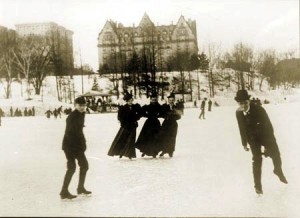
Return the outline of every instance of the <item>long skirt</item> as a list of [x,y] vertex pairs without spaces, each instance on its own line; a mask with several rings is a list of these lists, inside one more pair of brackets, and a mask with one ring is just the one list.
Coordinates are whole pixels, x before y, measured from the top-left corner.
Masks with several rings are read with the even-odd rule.
[[164,120],[164,121],[162,124],[161,130],[159,136],[158,143],[160,144],[162,152],[164,153],[168,153],[172,155],[175,150],[176,140],[177,133],[178,127],[176,120]]
[[118,132],[112,143],[107,155],[112,156],[116,155],[123,156],[130,158],[136,158],[135,144],[136,132],[136,128],[130,129],[126,129],[122,127],[121,127]]
[[156,118],[148,118],[145,122],[136,143],[136,148],[137,148],[144,154],[150,156],[154,156],[154,157],[158,154],[161,149],[158,143],[157,142],[159,133],[161,126],[160,121]]

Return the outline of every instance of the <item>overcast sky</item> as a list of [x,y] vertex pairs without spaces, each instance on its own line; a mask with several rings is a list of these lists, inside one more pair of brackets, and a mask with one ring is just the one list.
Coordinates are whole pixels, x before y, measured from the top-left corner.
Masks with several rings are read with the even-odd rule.
[[98,68],[98,61],[97,38],[107,19],[110,19],[119,22],[126,26],[138,25],[145,11],[154,23],[161,25],[176,24],[181,14],[187,19],[196,20],[197,24],[198,39],[200,51],[204,50],[208,43],[221,44],[222,50],[231,49],[234,44],[238,42],[248,43],[256,49],[274,48],[279,51],[284,51],[294,49],[298,55],[299,37],[299,0],[0,0],[0,25],[15,29],[15,24],[19,23],[34,22],[47,22],[52,21],[69,29],[74,32],[73,39],[75,60],[78,64],[79,56],[79,47],[81,51],[82,62],[91,65],[96,71]]

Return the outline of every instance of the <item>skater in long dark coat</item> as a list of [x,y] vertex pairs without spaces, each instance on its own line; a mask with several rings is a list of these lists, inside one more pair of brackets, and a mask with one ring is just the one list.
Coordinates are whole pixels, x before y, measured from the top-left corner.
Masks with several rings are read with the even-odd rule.
[[212,105],[212,103],[211,98],[208,102],[208,111],[211,111]]
[[164,119],[159,136],[158,140],[161,147],[161,154],[158,156],[162,156],[166,153],[168,153],[170,157],[173,157],[173,152],[175,151],[176,139],[178,127],[177,120],[181,119],[181,112],[177,105],[173,104],[175,103],[175,96],[172,92],[168,98],[168,104],[166,104],[162,105],[162,115]]
[[282,168],[282,164],[279,150],[274,134],[272,125],[270,120],[264,108],[259,105],[250,103],[249,96],[246,90],[239,90],[236,95],[235,100],[239,103],[240,107],[236,110],[236,115],[240,132],[242,144],[245,150],[248,151],[249,149],[247,146],[248,143],[252,152],[253,158],[253,171],[255,190],[257,194],[263,194],[261,179],[262,157],[262,153],[261,149],[263,145],[265,149],[264,155],[267,157],[268,156],[272,159],[274,167],[273,173],[278,176],[281,182],[288,183],[283,173]]
[[119,155],[121,159],[123,155],[124,156],[130,158],[128,159],[136,158],[135,144],[136,134],[136,129],[138,126],[138,122],[136,122],[140,119],[141,113],[141,106],[138,104],[133,104],[133,100],[132,95],[126,92],[123,99],[127,102],[124,106],[120,106],[118,112],[118,119],[120,122],[121,126],[108,152],[109,156]]
[[155,158],[161,149],[158,143],[157,144],[158,136],[161,126],[160,122],[158,119],[162,114],[162,106],[158,103],[157,98],[157,93],[153,92],[150,97],[150,104],[148,105],[144,105],[142,108],[142,116],[147,118],[141,131],[136,143],[136,148],[138,148],[142,154],[142,158],[146,155]]
[[72,177],[75,172],[76,168],[76,164],[75,160],[77,159],[78,164],[80,168],[79,177],[79,181],[77,191],[78,194],[92,194],[84,188],[85,177],[89,167],[88,162],[85,155],[86,145],[86,141],[83,132],[85,113],[86,102],[83,97],[75,98],[75,110],[70,113],[66,120],[66,128],[63,140],[62,147],[66,157],[67,161],[67,169],[64,180],[61,192],[60,193],[61,199],[71,199],[77,197],[69,193],[68,187],[71,181]]

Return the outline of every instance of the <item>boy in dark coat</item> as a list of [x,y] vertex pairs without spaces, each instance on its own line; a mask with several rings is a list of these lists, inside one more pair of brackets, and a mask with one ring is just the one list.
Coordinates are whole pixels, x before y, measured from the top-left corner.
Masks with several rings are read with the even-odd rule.
[[249,152],[248,143],[252,152],[253,158],[253,174],[254,178],[255,190],[257,194],[263,194],[261,179],[262,158],[262,154],[261,147],[264,146],[265,150],[265,156],[269,156],[273,162],[274,168],[273,173],[279,177],[280,181],[286,184],[288,183],[283,173],[281,165],[282,165],[279,149],[275,138],[272,125],[270,120],[264,108],[259,105],[255,104],[250,104],[250,97],[246,90],[239,90],[236,95],[235,99],[240,106],[236,111],[236,115],[240,132],[242,144],[245,150]]
[[88,170],[88,162],[85,155],[86,145],[86,141],[83,132],[85,114],[86,100],[82,97],[78,97],[80,98],[75,99],[75,110],[70,113],[66,120],[66,126],[65,135],[64,135],[62,148],[64,151],[67,161],[67,169],[64,180],[61,192],[60,193],[61,199],[71,199],[77,196],[71,194],[68,190],[69,185],[76,168],[76,164],[75,160],[77,159],[80,168],[79,177],[79,181],[77,191],[78,194],[92,194],[84,188],[85,177]]

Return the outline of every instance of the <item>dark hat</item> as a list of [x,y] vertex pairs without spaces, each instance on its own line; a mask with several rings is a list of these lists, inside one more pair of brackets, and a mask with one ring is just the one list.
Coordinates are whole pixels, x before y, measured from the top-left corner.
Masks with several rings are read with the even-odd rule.
[[173,92],[171,93],[170,94],[167,98],[174,98],[175,100],[175,94]]
[[85,98],[83,97],[79,97],[75,99],[75,103],[77,104],[84,105],[86,104]]
[[127,101],[131,99],[132,99],[133,95],[131,94],[127,91],[124,92],[123,100]]
[[249,100],[251,95],[248,95],[248,94],[247,90],[238,90],[236,94],[236,97],[234,98],[237,102],[241,102],[247,100]]

